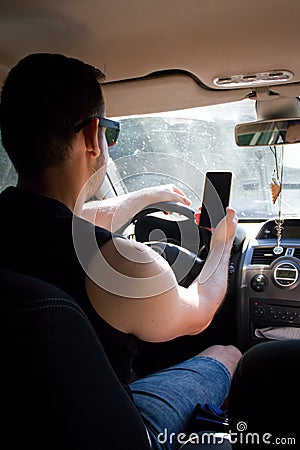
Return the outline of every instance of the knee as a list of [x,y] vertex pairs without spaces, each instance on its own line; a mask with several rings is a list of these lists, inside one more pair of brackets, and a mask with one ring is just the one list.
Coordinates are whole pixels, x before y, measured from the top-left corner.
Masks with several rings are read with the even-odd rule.
[[206,349],[199,354],[199,356],[208,356],[217,360],[225,365],[229,371],[232,377],[240,360],[242,356],[242,354],[238,348],[232,345],[215,345]]

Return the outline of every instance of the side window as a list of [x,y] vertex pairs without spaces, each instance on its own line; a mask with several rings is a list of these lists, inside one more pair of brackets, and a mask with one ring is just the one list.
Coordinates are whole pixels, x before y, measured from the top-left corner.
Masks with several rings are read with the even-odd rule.
[[0,192],[1,192],[7,187],[12,185],[16,185],[17,181],[17,175],[13,165],[10,160],[2,145],[2,143],[0,140]]

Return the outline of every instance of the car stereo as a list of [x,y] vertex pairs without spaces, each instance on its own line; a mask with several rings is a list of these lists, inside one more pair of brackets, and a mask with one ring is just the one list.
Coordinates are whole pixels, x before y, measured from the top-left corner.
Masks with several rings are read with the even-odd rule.
[[244,243],[243,255],[242,255],[238,280],[238,338],[240,347],[244,350],[265,339],[258,331],[266,327],[300,327],[300,219],[292,219],[284,222],[285,233],[281,243],[284,252],[279,256],[272,251],[276,246],[275,221],[266,221],[255,238]]

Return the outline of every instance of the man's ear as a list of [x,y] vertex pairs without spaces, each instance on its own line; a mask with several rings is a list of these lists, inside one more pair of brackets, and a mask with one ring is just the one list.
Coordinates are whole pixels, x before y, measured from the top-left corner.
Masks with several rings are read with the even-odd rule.
[[85,142],[85,146],[88,153],[89,152],[90,156],[95,157],[95,158],[99,156],[100,152],[98,140],[98,127],[99,119],[95,118],[94,117],[83,129],[83,133]]

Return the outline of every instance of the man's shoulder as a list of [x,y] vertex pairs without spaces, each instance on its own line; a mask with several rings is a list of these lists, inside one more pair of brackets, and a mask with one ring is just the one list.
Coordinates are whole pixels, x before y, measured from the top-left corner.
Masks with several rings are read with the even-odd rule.
[[33,208],[37,206],[51,209],[56,208],[60,208],[69,212],[71,216],[72,214],[67,207],[67,206],[57,200],[53,198],[47,197],[38,193],[28,190],[13,186],[9,186],[4,190],[0,193],[0,198],[1,204],[7,204],[7,206],[15,206],[17,203],[19,208],[29,208],[32,204]]
[[72,215],[72,232],[73,236],[74,244],[79,243],[79,244],[84,242],[84,246],[89,246],[96,240],[98,248],[100,247],[113,238],[114,234],[108,230],[93,224],[85,219],[80,217],[76,215]]

